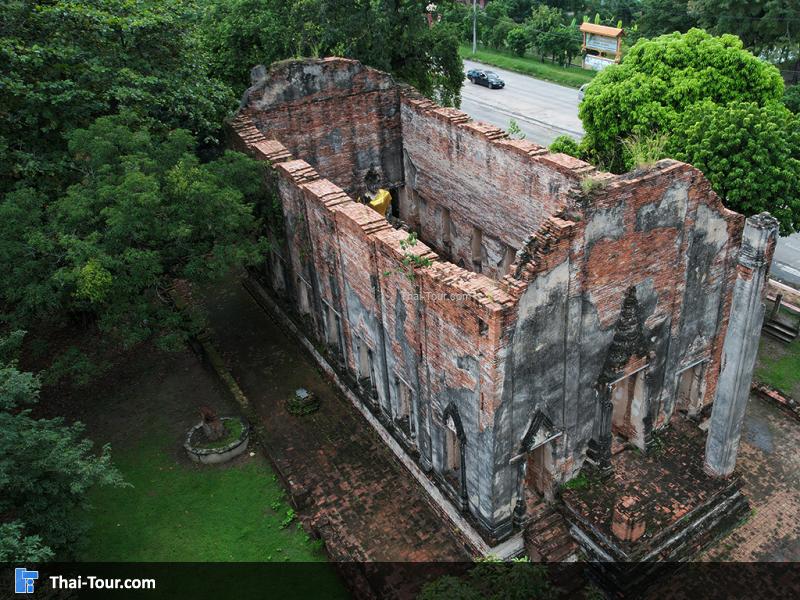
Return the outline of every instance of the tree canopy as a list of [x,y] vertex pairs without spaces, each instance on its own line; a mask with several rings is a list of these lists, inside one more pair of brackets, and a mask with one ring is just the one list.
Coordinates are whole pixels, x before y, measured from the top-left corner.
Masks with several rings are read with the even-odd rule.
[[7,270],[0,286],[0,304],[7,310],[6,319],[21,326],[57,314],[85,315],[96,321],[101,330],[127,346],[155,336],[166,346],[182,341],[195,327],[174,306],[168,293],[176,278],[200,283],[226,273],[231,267],[257,259],[259,243],[252,240],[256,225],[252,207],[262,195],[263,166],[239,153],[228,152],[212,162],[201,163],[194,154],[195,140],[188,131],[178,129],[164,134],[136,124],[133,116],[100,117],[86,129],[76,129],[67,135],[72,167],[81,177],[61,195],[52,199],[31,187],[21,187],[7,194],[0,208],[0,260]]
[[106,445],[97,454],[91,442],[83,437],[84,427],[79,423],[66,425],[62,419],[35,419],[31,414],[31,406],[38,401],[40,384],[37,376],[18,370],[15,357],[22,339],[22,332],[16,332],[10,336],[0,339],[0,488],[3,492],[0,496],[0,561],[38,561],[56,558],[70,558],[70,548],[86,529],[85,510],[90,506],[85,492],[94,485],[123,485],[122,477],[111,463],[110,448]]
[[425,585],[418,596],[419,600],[550,600],[558,596],[559,589],[552,586],[547,576],[547,570],[540,565],[531,564],[528,559],[515,559],[507,563],[491,556],[480,560],[461,577],[446,575],[433,580]]
[[422,93],[447,104],[458,104],[463,76],[463,65],[458,53],[458,25],[445,19],[430,28],[426,16],[427,0],[299,0],[291,3],[280,0],[231,0],[210,4],[204,22],[205,40],[214,58],[214,67],[232,87],[242,89],[249,84],[249,73],[253,66],[295,56],[322,56],[335,55],[358,59],[368,65],[391,73],[415,87]]
[[692,164],[702,171],[729,208],[747,215],[768,211],[777,218],[784,234],[800,229],[800,118],[779,103],[769,103],[763,107],[751,102],[738,102],[723,106],[707,101],[694,106],[684,115],[682,124],[671,140],[671,156]]
[[784,0],[764,0],[756,2],[749,0],[694,0],[689,3],[689,12],[698,24],[715,34],[730,33],[739,37],[747,48],[751,49],[756,55],[771,54],[779,61],[786,60],[793,51],[797,62],[796,53],[800,39],[800,11],[796,2]]
[[640,40],[630,51],[620,65],[609,67],[597,76],[587,89],[579,110],[587,134],[581,145],[582,156],[615,172],[631,168],[636,160],[632,149],[649,146],[648,154],[664,152],[693,164],[704,172],[728,206],[747,215],[769,209],[779,219],[783,234],[792,231],[799,225],[800,206],[791,194],[796,196],[797,150],[796,121],[783,105],[784,85],[778,70],[744,50],[741,40],[731,35],[716,37],[696,28],[684,34],[674,33],[651,40]]
[[196,34],[196,23],[199,13],[195,3],[184,0],[99,0],[88,3],[83,0],[9,0],[4,2],[0,22],[0,126],[0,193],[23,179],[35,180],[36,185],[49,184],[56,187],[71,176],[65,154],[65,134],[75,128],[88,126],[96,117],[123,111],[131,111],[152,125],[187,129],[204,141],[215,139],[225,115],[235,106],[235,95],[222,81],[210,74],[209,55]]
[[707,101],[722,105],[736,101],[754,102],[759,105],[781,100],[783,93],[783,83],[778,71],[743,49],[741,41],[732,35],[716,37],[694,28],[685,34],[674,33],[651,40],[640,40],[629,52],[621,64],[607,68],[596,77],[587,89],[579,113],[587,133],[587,143],[596,160],[614,170],[624,169],[624,159],[621,150],[621,140],[629,136],[674,131],[686,110],[698,102]]

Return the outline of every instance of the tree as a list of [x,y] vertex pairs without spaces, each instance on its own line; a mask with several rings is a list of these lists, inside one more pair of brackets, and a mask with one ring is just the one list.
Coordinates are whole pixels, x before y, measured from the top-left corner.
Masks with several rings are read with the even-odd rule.
[[11,0],[4,2],[0,26],[0,148],[0,194],[21,181],[57,192],[73,177],[68,164],[64,134],[75,128],[88,126],[96,117],[125,110],[136,114],[153,126],[187,129],[204,141],[216,140],[224,115],[235,106],[236,97],[228,87],[209,73],[209,56],[194,33],[198,12],[196,3],[183,0],[109,0],[88,3],[83,0]]
[[4,492],[0,496],[0,562],[49,560],[54,557],[69,557],[69,548],[87,529],[86,511],[90,506],[86,493],[96,485],[123,485],[122,477],[112,465],[109,446],[103,446],[98,455],[89,440],[83,437],[84,427],[79,423],[66,425],[62,419],[33,419],[30,407],[38,401],[39,382],[36,376],[18,370],[15,356],[22,338],[22,332],[15,332],[12,336],[0,339],[0,486]]
[[637,21],[638,26],[644,36],[652,37],[675,32],[684,33],[696,25],[694,18],[689,11],[689,0],[643,0],[641,7],[641,16]]
[[796,114],[800,114],[800,83],[786,88],[784,96],[784,103],[788,109]]
[[506,44],[512,51],[512,52],[518,56],[524,56],[529,43],[528,35],[524,27],[518,26],[509,31],[506,38]]
[[782,235],[786,235],[800,228],[800,117],[791,113],[783,104],[776,102],[761,106],[751,102],[737,102],[726,105],[720,105],[707,101],[694,106],[684,114],[681,125],[671,139],[671,153],[676,158],[692,164],[702,171],[728,207],[746,215],[768,211],[779,220]]
[[522,23],[531,13],[533,7],[536,2],[533,0],[505,0],[508,4],[508,16],[518,23]]
[[446,26],[450,28],[457,33],[459,40],[465,42],[471,42],[472,38],[472,28],[473,22],[472,9],[472,5],[468,6],[459,2],[440,2],[437,6],[442,17],[441,22]]
[[693,0],[689,4],[691,16],[703,27],[716,34],[731,33],[741,38],[746,48],[750,49],[758,56],[765,54],[772,54],[776,62],[783,62],[796,54],[800,43],[800,23],[797,2],[782,0],[768,0],[756,2],[749,0]]
[[550,52],[552,46],[550,32],[561,26],[563,19],[562,13],[559,9],[546,6],[547,5],[539,5],[532,13],[526,25],[529,35],[529,45],[535,47],[542,61]]
[[10,192],[0,206],[0,262],[8,267],[0,288],[0,305],[6,307],[9,321],[24,324],[62,314],[85,324],[96,324],[100,330],[126,346],[154,337],[162,347],[175,347],[197,330],[199,323],[174,306],[169,293],[177,278],[200,284],[226,274],[233,267],[257,260],[262,245],[253,239],[256,225],[252,206],[263,201],[263,166],[239,153],[227,152],[216,160],[201,165],[193,152],[196,140],[184,129],[161,134],[139,125],[133,116],[100,117],[86,129],[76,129],[68,135],[72,166],[82,177],[60,197],[50,199],[28,186]]
[[660,133],[671,135],[682,122],[683,113],[698,102],[709,101],[721,105],[742,101],[754,102],[760,106],[779,100],[783,95],[783,83],[778,71],[743,49],[741,40],[731,35],[716,37],[694,28],[685,34],[674,33],[651,40],[642,39],[630,50],[622,64],[609,67],[597,75],[587,90],[579,110],[586,134],[585,143],[593,162],[615,171],[624,170],[625,160],[621,141],[633,135],[644,136]]
[[627,27],[637,20],[641,11],[641,4],[640,0],[592,0],[585,3],[582,8],[587,14],[595,14],[595,23],[615,26],[620,20]]
[[532,565],[528,559],[521,559],[504,562],[491,556],[480,560],[463,577],[443,576],[425,585],[419,596],[419,600],[471,600],[475,599],[498,600],[550,600],[556,597],[558,591],[548,581],[546,569],[540,565]]
[[253,66],[297,56],[322,56],[335,55],[357,59],[370,66],[389,72],[418,89],[421,93],[447,104],[458,104],[463,76],[463,64],[458,53],[458,43],[464,32],[464,26],[453,21],[462,11],[443,10],[444,18],[430,27],[425,16],[428,0],[300,0],[290,3],[280,0],[227,0],[211,2],[203,22],[205,43],[214,57],[214,67],[230,86],[240,91],[249,84],[249,73]]
[[506,43],[507,37],[511,31],[519,27],[517,23],[507,17],[499,19],[492,28],[488,39],[489,45],[497,49],[502,48]]

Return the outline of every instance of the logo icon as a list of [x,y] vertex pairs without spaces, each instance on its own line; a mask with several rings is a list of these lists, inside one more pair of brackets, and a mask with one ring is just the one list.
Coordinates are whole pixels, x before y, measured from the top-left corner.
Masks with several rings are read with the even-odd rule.
[[15,568],[15,593],[20,594],[33,594],[34,590],[34,582],[39,576],[38,571],[30,571],[25,568]]

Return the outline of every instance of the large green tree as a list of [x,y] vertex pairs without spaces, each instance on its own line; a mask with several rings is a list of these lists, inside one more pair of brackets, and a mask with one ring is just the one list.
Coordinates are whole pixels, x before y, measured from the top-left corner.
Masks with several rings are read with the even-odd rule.
[[550,52],[552,44],[551,41],[553,32],[563,26],[563,14],[560,9],[551,7],[544,5],[538,5],[525,24],[530,46],[536,49],[542,61]]
[[596,77],[587,89],[579,111],[587,135],[585,143],[589,158],[610,169],[620,171],[626,167],[622,141],[631,136],[646,136],[654,134],[672,134],[682,122],[683,114],[698,102],[708,101],[721,105],[742,101],[755,103],[760,106],[782,99],[783,83],[778,70],[744,50],[741,41],[733,35],[716,37],[696,28],[684,34],[675,33],[650,40],[640,40],[629,52],[621,64],[607,68]]
[[263,193],[263,166],[241,154],[230,152],[213,161],[202,163],[194,155],[195,140],[189,132],[180,129],[165,133],[137,125],[134,116],[101,117],[85,129],[76,129],[68,135],[71,166],[80,179],[57,198],[49,198],[33,187],[20,187],[7,194],[0,207],[0,261],[6,270],[0,286],[0,306],[4,307],[6,320],[20,325],[52,320],[60,314],[98,326],[101,331],[127,346],[153,337],[166,348],[180,343],[199,326],[174,306],[169,292],[177,278],[199,283],[224,275],[233,267],[258,259],[260,244],[253,240],[256,227],[253,209]]
[[111,463],[110,448],[105,445],[98,453],[91,442],[83,436],[84,428],[79,422],[68,426],[62,419],[36,419],[31,414],[31,408],[39,399],[39,381],[37,376],[18,370],[15,356],[22,338],[20,331],[0,340],[0,562],[35,561],[72,557],[71,547],[87,529],[88,490],[97,485],[123,485],[122,477]]
[[3,0],[0,7],[0,194],[22,180],[56,191],[73,177],[67,158],[65,133],[77,127],[86,127],[98,116],[128,110],[155,125],[186,128],[203,140],[215,138],[226,113],[235,105],[235,95],[224,83],[210,74],[208,53],[195,32],[199,11],[194,0],[175,0]]
[[778,219],[784,234],[800,229],[800,117],[794,115],[781,103],[776,102],[761,106],[751,102],[737,102],[727,105],[720,105],[707,101],[697,104],[685,113],[681,124],[671,138],[670,154],[676,158],[692,164],[702,171],[729,208],[748,215],[768,211]]
[[[215,68],[232,87],[242,89],[249,84],[249,73],[253,66],[296,56],[322,56],[335,55],[358,59],[368,65],[391,73],[428,95],[446,104],[458,104],[463,76],[463,65],[458,53],[459,26],[445,18],[430,28],[426,16],[427,0],[298,0],[290,3],[283,0],[228,0],[211,2],[204,21],[206,43],[213,55]],[[451,0],[437,3],[438,14],[445,12]]]
[[618,172],[632,167],[646,156],[645,162],[668,155],[691,163],[703,171],[727,206],[746,215],[768,210],[778,218],[784,235],[800,227],[800,148],[797,118],[783,104],[784,85],[778,70],[746,51],[739,39],[731,35],[715,37],[696,28],[684,34],[676,33],[638,42],[620,65],[610,67],[598,75],[587,90],[579,111],[587,134],[581,145],[581,154],[590,160]]

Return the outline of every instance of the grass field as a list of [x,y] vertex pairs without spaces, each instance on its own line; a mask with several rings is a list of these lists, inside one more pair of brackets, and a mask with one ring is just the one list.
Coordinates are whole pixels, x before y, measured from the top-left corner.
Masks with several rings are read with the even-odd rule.
[[471,47],[467,45],[460,45],[460,54],[463,59],[469,59],[531,76],[540,79],[549,81],[563,85],[577,88],[593,79],[596,73],[576,66],[564,67],[548,62],[542,62],[538,59],[529,57],[521,57],[506,53],[479,47],[476,53],[472,54]]
[[[182,447],[186,431],[198,421],[198,406],[210,406],[224,417],[238,412],[191,353],[166,354],[146,349],[131,356],[122,369],[111,372],[89,392],[75,395],[58,412],[86,423],[88,436],[98,444],[111,443],[112,460],[130,486],[119,488],[98,488],[90,493],[92,526],[76,553],[78,560],[90,562],[146,562],[150,563],[229,562],[241,563],[242,585],[254,592],[242,597],[259,597],[265,590],[264,576],[280,573],[280,578],[267,584],[270,590],[287,588],[275,597],[342,598],[350,597],[318,541],[309,538],[293,515],[281,484],[261,450],[254,445],[240,457],[224,465],[198,465],[189,460]],[[198,588],[197,598],[214,597],[210,586],[221,572],[209,569],[209,578],[197,577],[197,570],[182,571],[181,589]],[[256,567],[249,568],[246,563],[280,563],[279,570]],[[162,593],[177,584],[170,575],[161,582]]]
[[92,530],[82,558],[86,560],[139,561],[323,561],[327,558],[318,545],[310,540],[293,519],[281,486],[259,453],[232,466],[202,466],[176,462],[165,449],[166,444],[154,444],[150,441],[124,450],[114,450],[114,461],[132,487],[96,490],[91,499],[94,506]]
[[763,335],[762,338],[754,378],[758,381],[777,389],[795,399],[800,399],[800,340],[796,340],[788,345]]

